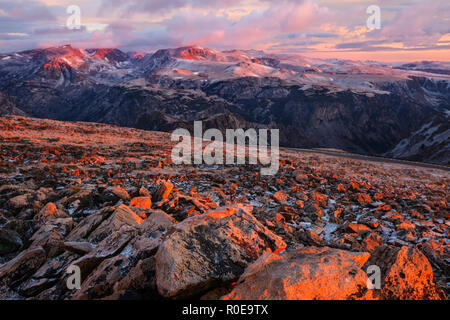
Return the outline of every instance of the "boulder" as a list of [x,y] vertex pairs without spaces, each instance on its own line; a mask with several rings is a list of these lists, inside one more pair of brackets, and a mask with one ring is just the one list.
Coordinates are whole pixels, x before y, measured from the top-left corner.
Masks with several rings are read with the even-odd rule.
[[268,252],[247,268],[232,291],[222,299],[245,300],[344,300],[361,298],[367,281],[367,275],[361,268],[370,257],[370,253],[358,253],[325,247],[321,248],[313,247],[302,249],[297,249],[278,255]]
[[150,257],[138,261],[138,263],[130,269],[130,270],[119,282],[114,285],[114,293],[105,299],[121,299],[153,299],[159,297],[156,289],[155,266],[155,257]]
[[9,207],[15,210],[20,210],[27,207],[31,206],[32,195],[30,194],[22,194],[9,199],[8,204]]
[[131,240],[135,239],[137,232],[135,228],[128,225],[124,225],[120,228],[112,233],[97,245],[96,249],[74,261],[72,264],[76,265],[80,268],[82,275],[82,279],[84,279],[101,263],[105,260],[109,259],[121,253],[125,248]]
[[49,259],[43,263],[39,269],[32,275],[31,279],[37,280],[38,279],[46,278],[50,279],[50,278],[54,279],[59,277],[65,273],[67,268],[78,256],[74,254],[69,252],[65,252],[57,257]]
[[282,251],[286,246],[283,240],[265,227],[252,215],[250,209],[241,204],[236,205],[215,209],[204,214],[189,218],[171,228],[163,242],[160,246],[156,255],[156,278],[158,290],[161,295],[168,298],[180,298],[191,297],[206,291],[218,283],[235,281],[244,271],[247,265],[257,259],[264,253]]
[[45,290],[49,288],[56,283],[57,279],[52,279],[44,278],[38,279],[30,278],[21,284],[17,289],[20,294],[25,297],[31,297],[35,296]]
[[[150,236],[154,238],[159,235],[166,233],[175,223],[176,225],[176,220],[165,212],[161,210],[151,210],[148,218],[142,222],[139,226],[139,233],[147,235],[145,236]],[[158,235],[155,234],[158,233]]]
[[127,191],[120,187],[121,186],[116,186],[115,188],[110,191],[115,195],[115,196],[124,201],[128,201],[130,200],[130,196]]
[[58,208],[57,208],[55,204],[51,202],[50,202],[45,205],[35,217],[35,220],[39,221],[40,223],[44,223],[60,218],[67,218],[70,216]]
[[423,253],[416,248],[404,246],[400,248],[389,246],[380,246],[373,250],[371,258],[367,261],[365,268],[371,265],[375,265],[379,267],[381,271],[381,290],[376,290],[375,295],[378,299],[409,300],[436,300],[445,299],[445,295],[443,291],[437,287],[433,280],[433,271],[429,262]]

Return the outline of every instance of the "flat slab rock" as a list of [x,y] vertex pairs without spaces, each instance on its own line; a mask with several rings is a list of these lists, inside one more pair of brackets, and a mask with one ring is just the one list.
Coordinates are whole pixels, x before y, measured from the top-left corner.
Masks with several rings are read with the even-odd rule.
[[4,285],[10,286],[10,287],[20,283],[40,267],[44,263],[46,259],[46,255],[45,250],[41,247],[37,247],[37,248],[25,250],[13,259],[4,264],[0,266],[0,288]]
[[278,252],[287,247],[284,241],[265,227],[251,214],[251,209],[239,204],[213,210],[202,215],[191,217],[176,225],[168,232],[156,255],[156,281],[159,294],[167,298],[184,298],[196,296],[221,283],[228,282],[235,280],[243,273],[247,265],[255,260],[264,253]]

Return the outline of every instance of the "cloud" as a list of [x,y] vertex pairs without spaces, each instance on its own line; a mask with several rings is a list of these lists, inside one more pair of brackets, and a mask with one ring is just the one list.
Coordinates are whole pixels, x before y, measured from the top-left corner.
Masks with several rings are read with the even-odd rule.
[[44,4],[38,1],[22,0],[16,1],[0,2],[0,17],[5,16],[12,18],[16,20],[25,21],[55,21],[56,18],[49,8]]
[[148,13],[155,13],[167,11],[175,9],[188,8],[192,7],[193,8],[225,8],[234,5],[246,2],[242,0],[103,0],[102,2],[100,11],[107,14],[108,12],[115,11],[121,11],[123,16],[132,15],[132,14],[145,12]]
[[310,1],[277,1],[272,4],[265,10],[255,10],[250,14],[236,22],[231,20],[225,15],[218,16],[212,13],[204,14],[192,11],[185,11],[161,22],[161,25],[165,27],[169,36],[180,41],[181,45],[195,44],[202,45],[208,44],[218,47],[248,47],[273,41],[277,36],[309,30],[320,25],[328,20],[332,15],[327,8],[320,7]]
[[379,36],[389,40],[402,42],[407,46],[428,46],[434,44],[445,34],[450,32],[449,14],[450,10],[450,4],[446,1],[435,0],[433,1],[423,1],[409,4],[398,11],[395,17],[386,23],[379,32]]
[[113,46],[127,50],[151,51],[162,48],[197,44],[218,49],[257,49],[278,51],[305,52],[365,52],[423,49],[446,51],[445,43],[438,42],[450,33],[449,13],[450,5],[447,0],[378,0],[382,15],[382,30],[367,30],[366,25],[367,15],[366,8],[374,2],[369,0],[161,0],[76,0],[82,11],[82,30],[66,30],[65,23],[67,18],[66,7],[73,2],[69,0],[0,0],[0,52],[71,43],[80,47],[109,47]]
[[43,28],[38,28],[34,29],[33,34],[38,36],[43,35],[41,36],[58,35],[65,35],[72,34],[77,32],[81,33],[82,32],[86,32],[87,30],[86,26],[81,26],[80,29],[75,29],[71,30],[64,26],[59,26],[61,27]]

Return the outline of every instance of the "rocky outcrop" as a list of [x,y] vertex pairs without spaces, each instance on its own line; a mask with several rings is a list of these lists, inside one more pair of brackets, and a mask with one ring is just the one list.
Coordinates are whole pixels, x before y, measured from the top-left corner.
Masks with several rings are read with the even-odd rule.
[[279,252],[287,246],[282,239],[271,232],[253,217],[250,210],[241,204],[211,211],[199,216],[189,218],[178,224],[171,230],[160,247],[156,255],[156,278],[158,290],[161,295],[170,298],[179,298],[195,296],[211,288],[217,284],[234,281],[244,270],[247,265],[266,252]]

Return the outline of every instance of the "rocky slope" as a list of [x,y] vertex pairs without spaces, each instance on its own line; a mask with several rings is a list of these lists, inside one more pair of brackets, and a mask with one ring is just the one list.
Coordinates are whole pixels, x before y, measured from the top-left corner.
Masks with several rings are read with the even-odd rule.
[[[444,72],[447,64],[434,63],[427,69],[416,64],[395,66],[370,62],[312,59],[299,56],[271,55],[259,52],[233,50],[222,52],[206,48],[190,47],[160,50],[152,54],[140,55],[126,54],[116,49],[75,49],[70,46],[65,46],[0,55],[0,97],[0,114],[14,114],[62,120],[100,122],[148,130],[170,131],[178,127],[191,128],[193,120],[206,120],[206,128],[236,128],[263,127],[280,128],[282,146],[308,148],[319,147],[336,148],[367,155],[383,155],[406,159],[450,164],[449,143],[450,77]],[[434,119],[442,122],[438,137],[427,137],[416,133]]]
[[[176,166],[170,160],[172,143],[168,134],[100,124],[63,122],[12,116],[0,117],[0,298],[5,299],[288,299],[447,299],[450,255],[448,243],[450,220],[448,198],[449,170],[425,168],[396,163],[380,163],[281,149],[280,171],[274,176],[260,176],[258,166]],[[81,269],[81,289],[72,291],[67,287],[68,269],[73,264]],[[373,290],[367,288],[368,268],[375,265],[381,269],[381,288]]]

